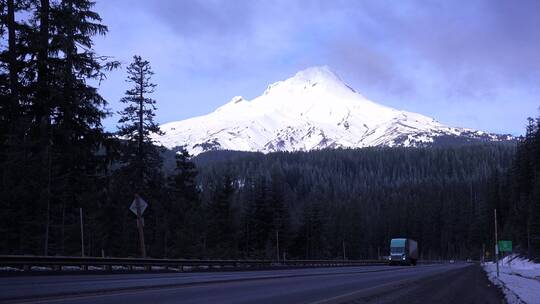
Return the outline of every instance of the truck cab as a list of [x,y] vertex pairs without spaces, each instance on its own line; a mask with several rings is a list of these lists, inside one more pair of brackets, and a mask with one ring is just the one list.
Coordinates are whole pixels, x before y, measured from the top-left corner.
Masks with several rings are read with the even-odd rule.
[[411,239],[405,238],[393,238],[390,243],[390,252],[389,261],[390,265],[416,265],[418,256],[418,246],[417,242]]

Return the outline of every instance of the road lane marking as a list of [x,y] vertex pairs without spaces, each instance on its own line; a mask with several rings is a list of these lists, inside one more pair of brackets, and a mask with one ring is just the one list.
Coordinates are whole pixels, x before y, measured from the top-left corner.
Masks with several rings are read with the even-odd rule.
[[[395,281],[374,286],[365,288],[351,292],[324,299],[308,303],[311,304],[320,304],[331,303],[335,301],[353,296],[358,294],[392,286],[398,286],[404,284],[409,284],[416,281],[422,280],[426,278],[424,275],[420,277],[403,279],[404,280]],[[471,265],[467,265],[462,267],[456,268],[452,267],[444,270],[444,271],[437,273],[429,273],[426,275],[438,275],[445,272],[456,269],[469,267]]]
[[[229,272],[231,271],[219,273],[214,271],[213,272],[173,273],[163,273],[158,275],[145,273],[141,276],[138,274],[128,274],[116,273],[108,275],[98,274],[100,275],[92,274],[74,275],[68,274],[65,276],[44,276],[47,278],[60,278],[64,280],[57,280],[53,283],[38,280],[31,284],[46,284],[69,283],[82,283],[98,281],[99,282],[119,282],[137,280],[136,281],[162,279],[194,279],[199,278],[212,279],[222,277],[226,277],[242,275],[269,275],[279,273],[285,274],[288,273],[293,273],[299,270],[314,270],[314,274],[326,269],[343,269],[346,267],[317,267],[315,268],[293,268],[287,269],[239,271]],[[40,276],[35,277],[33,276],[26,277],[3,277],[11,279],[18,278],[17,282],[8,281],[7,284],[3,284],[0,276],[0,287],[29,284],[19,279],[32,278],[44,278]],[[357,266],[347,267],[347,269],[359,270],[364,269],[382,269],[390,266],[384,265],[374,265],[372,266]]]
[[[242,275],[269,275],[294,273],[300,270],[314,270],[313,272],[308,271],[307,274],[313,273],[314,274],[322,273],[323,269],[332,269],[334,273],[342,273],[334,270],[348,269],[356,271],[374,269],[378,270],[387,269],[395,269],[408,268],[404,266],[400,267],[381,265],[375,266],[365,266],[341,267],[302,268],[264,271],[255,270],[251,271],[227,272],[220,274],[214,272],[209,276],[210,273],[192,273],[186,276],[187,273],[164,273],[160,275],[153,275],[143,274],[143,277],[138,274],[124,274],[98,275],[101,277],[95,277],[96,275],[90,273],[89,277],[84,277],[87,275],[76,275],[78,276],[67,275],[70,277],[58,276],[46,276],[45,278],[60,278],[64,280],[57,280],[54,282],[39,281],[29,282],[33,285],[39,284],[43,285],[47,285],[71,283],[75,284],[97,282],[110,282],[110,283],[135,281],[173,279],[214,279],[222,277],[228,277]],[[15,282],[10,281],[4,284],[0,277],[0,287],[4,287],[24,285],[30,284],[21,280],[27,278],[42,278],[44,277],[7,277],[11,279],[15,278],[19,279]],[[416,266],[417,268],[435,266],[441,265],[439,264],[429,264]],[[114,277],[116,276],[123,276],[121,277]]]
[[135,287],[112,290],[92,291],[75,294],[53,295],[49,295],[33,298],[6,299],[9,303],[18,304],[58,303],[73,300],[99,298],[113,296],[131,295],[139,293],[158,291],[166,291],[175,290],[183,288],[206,287],[212,284],[235,283],[246,281],[268,280],[286,278],[310,277],[327,276],[352,275],[365,273],[384,272],[402,270],[409,270],[427,268],[423,267],[412,268],[408,267],[394,267],[367,271],[343,272],[322,273],[308,274],[286,275],[240,278],[233,280],[226,280],[204,281],[168,285],[144,286]]
[[407,279],[383,284],[365,288],[348,293],[316,301],[315,302],[311,302],[308,304],[319,304],[330,303],[334,301],[352,296],[356,295],[356,294],[372,290],[383,288],[390,286],[403,284],[412,281],[423,279],[423,276],[422,278],[418,278],[414,279],[411,278]]

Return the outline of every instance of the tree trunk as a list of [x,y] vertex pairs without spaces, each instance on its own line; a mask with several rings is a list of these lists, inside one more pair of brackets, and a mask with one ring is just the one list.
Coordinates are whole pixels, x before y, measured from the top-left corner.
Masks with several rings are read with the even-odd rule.
[[15,118],[14,115],[16,113],[16,109],[18,105],[18,76],[16,40],[16,34],[15,9],[14,0],[7,0],[7,6],[8,10],[7,15],[8,39],[8,45],[9,49],[8,54],[9,68],[10,82],[10,86],[12,101],[11,109],[10,118]]
[[141,66],[139,83],[140,87],[139,95],[139,115],[138,146],[139,178],[139,193],[142,189],[144,184],[143,163],[143,119],[144,101],[144,97],[143,93],[144,89],[144,70]]
[[65,213],[66,209],[65,202],[63,202],[62,205],[62,210],[61,229],[61,253],[64,257],[65,255]]
[[42,131],[41,136],[46,136],[46,132],[48,127],[49,113],[48,109],[50,105],[48,103],[48,90],[47,86],[48,80],[48,62],[49,40],[49,0],[40,0],[41,5],[40,8],[40,24],[39,35],[38,54],[37,58],[38,64],[38,106],[37,121],[42,124],[40,126]]
[[40,0],[40,22],[38,52],[38,97],[36,113],[36,121],[39,122],[39,145],[38,149],[43,149],[41,155],[42,168],[43,168],[40,198],[41,206],[46,205],[45,237],[44,254],[48,255],[50,217],[50,199],[51,173],[50,136],[49,132],[50,124],[49,97],[47,85],[48,83],[48,70],[49,28],[49,0]]
[[74,84],[73,69],[73,62],[74,52],[76,52],[75,45],[74,37],[73,20],[74,19],[73,12],[73,5],[71,0],[65,1],[68,9],[66,24],[66,38],[64,47],[64,51],[66,59],[65,76],[65,81],[64,98],[63,103],[65,107],[64,120],[65,128],[67,129],[66,132],[70,132],[72,129],[73,113],[72,109],[75,102],[73,99],[74,96],[73,91]]

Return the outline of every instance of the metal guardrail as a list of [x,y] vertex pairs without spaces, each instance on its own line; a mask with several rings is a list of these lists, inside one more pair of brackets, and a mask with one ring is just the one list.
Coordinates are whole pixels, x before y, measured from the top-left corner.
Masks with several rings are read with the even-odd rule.
[[49,256],[32,256],[0,255],[0,267],[11,267],[27,271],[32,271],[34,267],[47,267],[57,271],[63,270],[66,267],[78,267],[82,270],[89,270],[90,267],[95,267],[107,271],[114,271],[115,267],[125,270],[133,270],[141,267],[145,270],[150,271],[155,267],[161,270],[173,270],[180,271],[189,270],[195,268],[201,269],[210,268],[248,268],[271,267],[326,267],[349,266],[376,265],[386,265],[388,261],[380,260],[286,260],[282,261],[268,260],[209,260],[187,259],[170,259],[136,258],[85,257]]

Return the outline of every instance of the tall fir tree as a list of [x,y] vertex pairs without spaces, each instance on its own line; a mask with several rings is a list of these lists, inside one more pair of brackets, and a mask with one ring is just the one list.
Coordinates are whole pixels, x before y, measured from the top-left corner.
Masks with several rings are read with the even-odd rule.
[[0,233],[5,236],[0,243],[0,247],[7,248],[16,248],[18,243],[17,232],[19,225],[14,219],[22,217],[18,204],[24,203],[15,199],[20,192],[21,188],[18,183],[22,178],[24,167],[23,162],[24,158],[19,135],[22,129],[21,124],[23,111],[21,107],[20,80],[19,70],[23,63],[19,57],[21,53],[18,41],[21,36],[21,25],[15,18],[16,13],[23,9],[23,3],[19,0],[8,0],[0,2],[0,39],[7,41],[6,47],[0,50],[0,175],[0,208],[5,211],[0,214]]
[[203,250],[204,228],[203,216],[204,216],[197,186],[196,179],[198,173],[195,164],[189,160],[190,156],[185,150],[178,151],[175,156],[176,162],[175,170],[169,177],[168,188],[169,194],[165,203],[163,203],[162,226],[162,233],[164,237],[164,256],[169,257],[177,257],[188,258],[201,257],[200,254]]
[[225,174],[216,186],[211,201],[207,207],[208,218],[207,223],[208,224],[206,241],[209,255],[216,258],[222,257],[229,258],[233,258],[237,256],[237,251],[236,228],[234,220],[234,213],[232,204],[232,200],[235,190],[232,177],[228,174]]
[[51,45],[60,50],[63,55],[59,58],[55,57],[51,58],[54,72],[52,76],[57,88],[53,93],[55,97],[51,119],[51,129],[52,145],[49,151],[54,173],[62,178],[55,178],[52,193],[59,214],[61,242],[61,248],[65,247],[64,235],[66,215],[76,218],[78,208],[97,208],[104,188],[105,160],[104,153],[97,153],[103,149],[107,135],[104,131],[101,121],[109,114],[106,108],[107,102],[98,92],[97,88],[89,84],[89,79],[99,82],[106,77],[106,72],[117,67],[118,63],[114,61],[108,61],[108,57],[98,56],[93,50],[93,36],[107,34],[107,27],[101,24],[101,16],[92,10],[95,2],[87,0],[64,0],[52,7],[50,25],[53,30],[51,37]]
[[[2,130],[2,141],[7,143],[3,155],[9,158],[4,164],[10,167],[2,171],[2,179],[20,185],[24,184],[24,188],[8,186],[6,200],[17,202],[23,219],[16,226],[20,240],[18,251],[37,253],[36,249],[41,248],[43,254],[60,253],[64,243],[64,234],[52,230],[57,227],[64,231],[66,208],[74,208],[83,204],[95,183],[93,179],[99,170],[97,152],[104,137],[101,121],[106,115],[104,99],[99,95],[96,88],[88,85],[89,80],[103,79],[107,71],[117,64],[106,62],[106,58],[94,54],[92,40],[95,35],[104,35],[108,29],[100,23],[99,15],[92,11],[93,1],[84,0],[60,1],[38,0],[8,0],[7,4],[8,48],[0,57],[9,66],[9,106],[6,113],[10,117],[1,121],[9,123],[9,130]],[[58,217],[62,223],[54,222]]]
[[158,125],[154,120],[156,107],[156,101],[148,96],[154,92],[156,85],[151,82],[151,78],[154,74],[148,61],[142,59],[141,56],[133,56],[133,62],[127,67],[127,82],[134,86],[125,92],[125,96],[120,101],[128,106],[118,113],[122,116],[119,121],[118,134],[125,143],[121,161],[127,166],[130,171],[129,177],[135,190],[133,191],[143,192],[148,183],[155,179],[161,168],[162,162],[162,158],[157,147],[154,145],[150,134],[163,134]]
[[279,175],[274,172],[268,188],[268,204],[272,214],[271,219],[272,226],[271,229],[271,234],[269,247],[271,247],[275,256],[269,253],[270,256],[279,260],[286,255],[286,248],[290,245],[291,239],[291,228],[289,210],[285,204],[284,189],[285,185],[283,181],[283,176]]
[[[127,223],[132,221],[133,217],[123,205],[115,205],[119,202],[129,202],[133,200],[134,194],[138,194],[149,204],[149,208],[145,211],[144,217],[145,221],[144,232],[147,247],[150,255],[163,254],[164,245],[158,248],[153,244],[157,242],[163,243],[163,236],[159,234],[161,222],[160,211],[164,207],[159,203],[166,199],[166,182],[162,169],[162,161],[161,148],[153,144],[151,134],[162,134],[158,124],[154,121],[156,106],[156,101],[150,97],[156,86],[151,80],[153,73],[149,62],[138,56],[134,56],[133,61],[127,68],[127,82],[131,84],[132,88],[127,90],[124,97],[120,101],[127,106],[119,112],[120,116],[118,128],[119,148],[118,168],[113,174],[113,189],[124,189],[122,193],[114,193],[110,205],[127,221],[123,226],[120,237],[128,242],[137,234],[136,226]],[[110,231],[115,235],[118,231]]]

